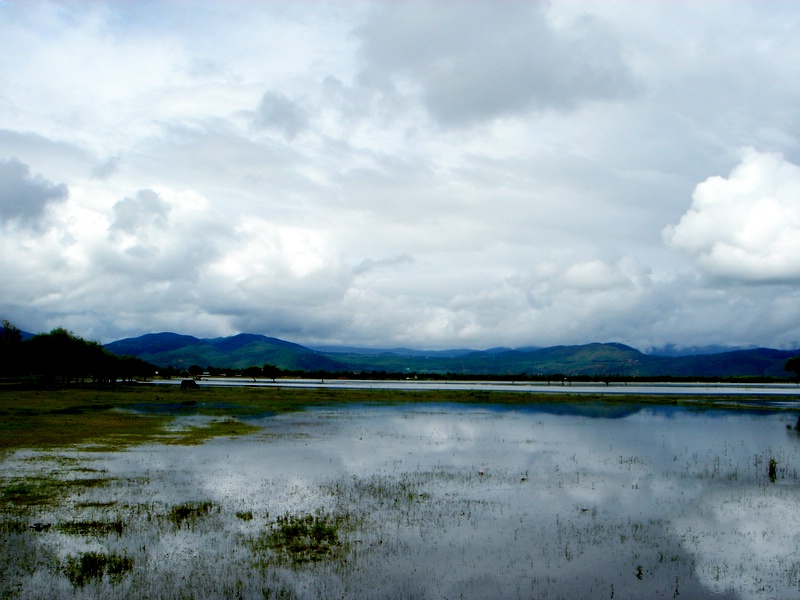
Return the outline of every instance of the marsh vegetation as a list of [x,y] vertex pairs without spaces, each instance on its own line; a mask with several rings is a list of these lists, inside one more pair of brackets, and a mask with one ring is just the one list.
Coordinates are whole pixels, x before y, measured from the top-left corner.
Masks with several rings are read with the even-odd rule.
[[[294,396],[284,405],[253,392],[202,396],[190,407],[177,390],[155,402],[137,391],[123,401],[95,400],[121,415],[142,420],[135,436],[81,437],[66,444],[7,448],[0,464],[0,596],[12,598],[202,598],[389,598],[795,598],[800,590],[800,498],[798,494],[800,446],[793,413],[605,402],[594,399],[523,403],[489,394],[470,403],[438,402],[374,403],[356,395],[349,402],[323,395]],[[232,419],[244,426],[231,432],[215,425]]]

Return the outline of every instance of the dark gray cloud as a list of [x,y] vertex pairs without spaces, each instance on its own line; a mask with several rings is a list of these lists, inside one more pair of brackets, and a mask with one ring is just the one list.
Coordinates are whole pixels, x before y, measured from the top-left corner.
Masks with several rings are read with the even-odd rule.
[[65,183],[55,184],[39,174],[32,176],[29,166],[14,158],[7,160],[0,160],[0,219],[5,223],[9,221],[17,221],[27,225],[36,225],[43,216],[48,205],[66,200],[68,196],[68,189]]
[[456,125],[525,112],[531,109],[569,111],[588,101],[626,97],[636,90],[636,82],[624,60],[618,43],[593,19],[586,17],[563,28],[554,28],[547,19],[546,4],[538,2],[444,2],[415,1],[385,3],[376,8],[369,22],[358,30],[362,43],[361,53],[365,65],[365,79],[375,81],[384,78],[406,78],[419,87],[426,107],[443,124]]

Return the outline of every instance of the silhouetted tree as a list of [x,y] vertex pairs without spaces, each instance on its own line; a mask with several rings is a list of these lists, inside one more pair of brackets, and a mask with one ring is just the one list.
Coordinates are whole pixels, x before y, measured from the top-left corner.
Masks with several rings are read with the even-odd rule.
[[165,379],[169,379],[178,375],[179,375],[179,371],[175,367],[171,366],[166,367],[159,370],[159,375]]
[[22,358],[21,354],[22,336],[20,330],[14,326],[7,320],[2,320],[2,331],[0,331],[0,374],[19,374]]
[[29,371],[43,375],[48,380],[56,380],[60,378],[62,383],[83,382],[86,377],[106,373],[113,363],[113,359],[108,358],[109,354],[97,342],[88,342],[80,338],[63,328],[56,328],[49,333],[36,335],[27,342],[28,348],[26,355]]
[[272,379],[273,383],[275,382],[275,378],[280,376],[284,372],[279,368],[269,364],[264,364],[262,371],[264,377]]
[[3,328],[0,334],[0,343],[5,344],[14,344],[21,343],[22,337],[20,330],[9,322],[8,320],[3,320],[2,323]]
[[114,357],[115,358],[120,370],[119,376],[125,381],[131,381],[135,378],[141,378],[146,379],[155,375],[157,369],[155,365],[148,363],[137,357],[129,356],[125,356],[120,358]]
[[262,368],[257,366],[249,366],[243,370],[242,374],[247,377],[251,377],[255,383],[257,377],[262,376],[263,372]]
[[800,356],[796,356],[788,359],[787,360],[784,367],[785,371],[789,372],[793,372],[797,381],[800,382]]
[[57,328],[48,333],[36,335],[29,340],[20,343],[18,353],[21,357],[19,372],[40,376],[46,381],[66,383],[83,383],[89,377],[94,382],[115,384],[119,378],[129,381],[136,377],[151,377],[155,372],[155,366],[135,357],[119,357],[109,352],[97,342],[87,341],[62,328]]

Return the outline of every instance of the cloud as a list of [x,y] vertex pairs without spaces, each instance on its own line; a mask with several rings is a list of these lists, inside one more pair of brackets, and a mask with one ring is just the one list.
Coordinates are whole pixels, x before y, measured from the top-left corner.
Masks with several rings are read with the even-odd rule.
[[0,160],[0,219],[4,224],[10,221],[14,221],[30,226],[36,226],[44,215],[48,206],[65,201],[68,196],[68,189],[65,183],[55,184],[40,175],[31,176],[30,167],[15,158],[7,160]]
[[425,106],[438,121],[448,126],[458,126],[503,116],[516,115],[532,110],[572,111],[589,101],[625,98],[635,92],[637,85],[618,44],[596,19],[585,17],[558,28],[549,22],[544,2],[444,2],[414,1],[380,3],[366,24],[357,30],[362,42],[361,53],[365,66],[362,78],[368,81],[393,81],[398,89],[410,86],[419,89]]
[[284,95],[276,92],[266,92],[262,98],[256,113],[254,121],[256,127],[276,131],[282,134],[289,140],[293,139],[308,127],[308,118],[304,109]]
[[369,258],[364,260],[353,269],[353,275],[364,275],[377,270],[393,268],[415,263],[409,255],[404,253],[398,256],[382,259],[373,259]]
[[91,159],[91,154],[79,144],[52,138],[27,131],[23,132],[0,128],[0,156],[11,156],[28,165],[32,171],[46,172],[53,178],[66,179],[78,173],[86,172],[87,164]]
[[691,207],[683,216],[677,225],[666,227],[664,237],[671,247],[685,251],[694,257],[696,265],[703,273],[712,277],[755,284],[800,283],[800,263],[797,259],[800,254],[800,167],[788,161],[781,155],[748,149],[743,152],[741,163],[731,171],[728,177],[711,177],[695,187]]
[[[769,487],[743,484],[733,497],[727,493],[713,492],[704,497],[696,513],[683,516],[670,526],[686,550],[690,552],[695,562],[695,575],[709,593],[724,595],[735,589],[737,598],[748,599],[762,598],[766,589],[781,590],[787,586],[787,571],[794,562],[796,544],[793,533],[800,524],[798,513],[800,503],[793,495],[782,494]],[[693,535],[685,535],[690,530]]]
[[106,179],[118,170],[120,161],[120,156],[113,156],[95,165],[92,170],[92,177],[99,179]]
[[194,191],[177,191],[165,187],[156,191],[149,189],[140,190],[132,197],[127,197],[114,204],[105,240],[93,229],[77,235],[85,235],[80,246],[85,249],[88,270],[103,273],[112,279],[121,278],[127,280],[129,286],[150,290],[156,283],[163,283],[162,291],[179,282],[198,282],[205,268],[217,258],[231,239],[231,230],[203,196]]
[[142,227],[148,225],[153,225],[163,228],[166,224],[167,218],[170,211],[170,206],[155,192],[151,190],[140,190],[134,198],[126,198],[116,203],[113,207],[115,218],[109,229],[113,232],[118,231],[132,234]]
[[[27,204],[0,202],[0,312],[30,331],[61,325],[104,340],[163,329],[208,336],[253,330],[303,343],[479,347],[620,341],[641,347],[738,343],[788,347],[800,339],[800,285],[787,256],[796,255],[793,182],[798,161],[800,26],[789,8],[769,3],[508,1],[323,3],[200,3],[190,12],[181,1],[166,0],[131,12],[114,3],[3,2],[0,39],[0,155],[6,177],[33,196]],[[745,159],[739,149],[749,145],[762,150]]]

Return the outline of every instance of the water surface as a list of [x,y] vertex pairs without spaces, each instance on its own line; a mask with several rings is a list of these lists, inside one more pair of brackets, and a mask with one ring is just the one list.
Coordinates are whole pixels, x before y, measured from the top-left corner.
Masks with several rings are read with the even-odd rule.
[[[150,445],[110,454],[72,453],[73,459],[112,480],[108,487],[84,490],[57,509],[44,509],[34,518],[46,522],[118,516],[130,524],[121,536],[78,538],[51,532],[17,537],[14,542],[57,561],[90,547],[111,550],[134,558],[133,572],[114,582],[108,576],[77,589],[61,576],[5,567],[16,582],[1,584],[20,597],[176,597],[213,592],[215,596],[310,598],[796,598],[800,592],[800,497],[798,493],[799,436],[786,426],[797,420],[794,415],[750,412],[694,411],[682,408],[557,403],[514,407],[413,404],[393,407],[337,406],[259,418],[261,434],[189,447]],[[254,551],[248,544],[284,514],[348,514],[347,526],[340,530],[342,553],[328,560],[299,564],[281,562]],[[163,518],[171,506],[188,501],[211,501],[215,509],[207,516],[176,528],[167,526]],[[2,462],[3,475],[56,468],[54,459],[20,451]],[[770,459],[778,463],[774,482],[767,476]]]

